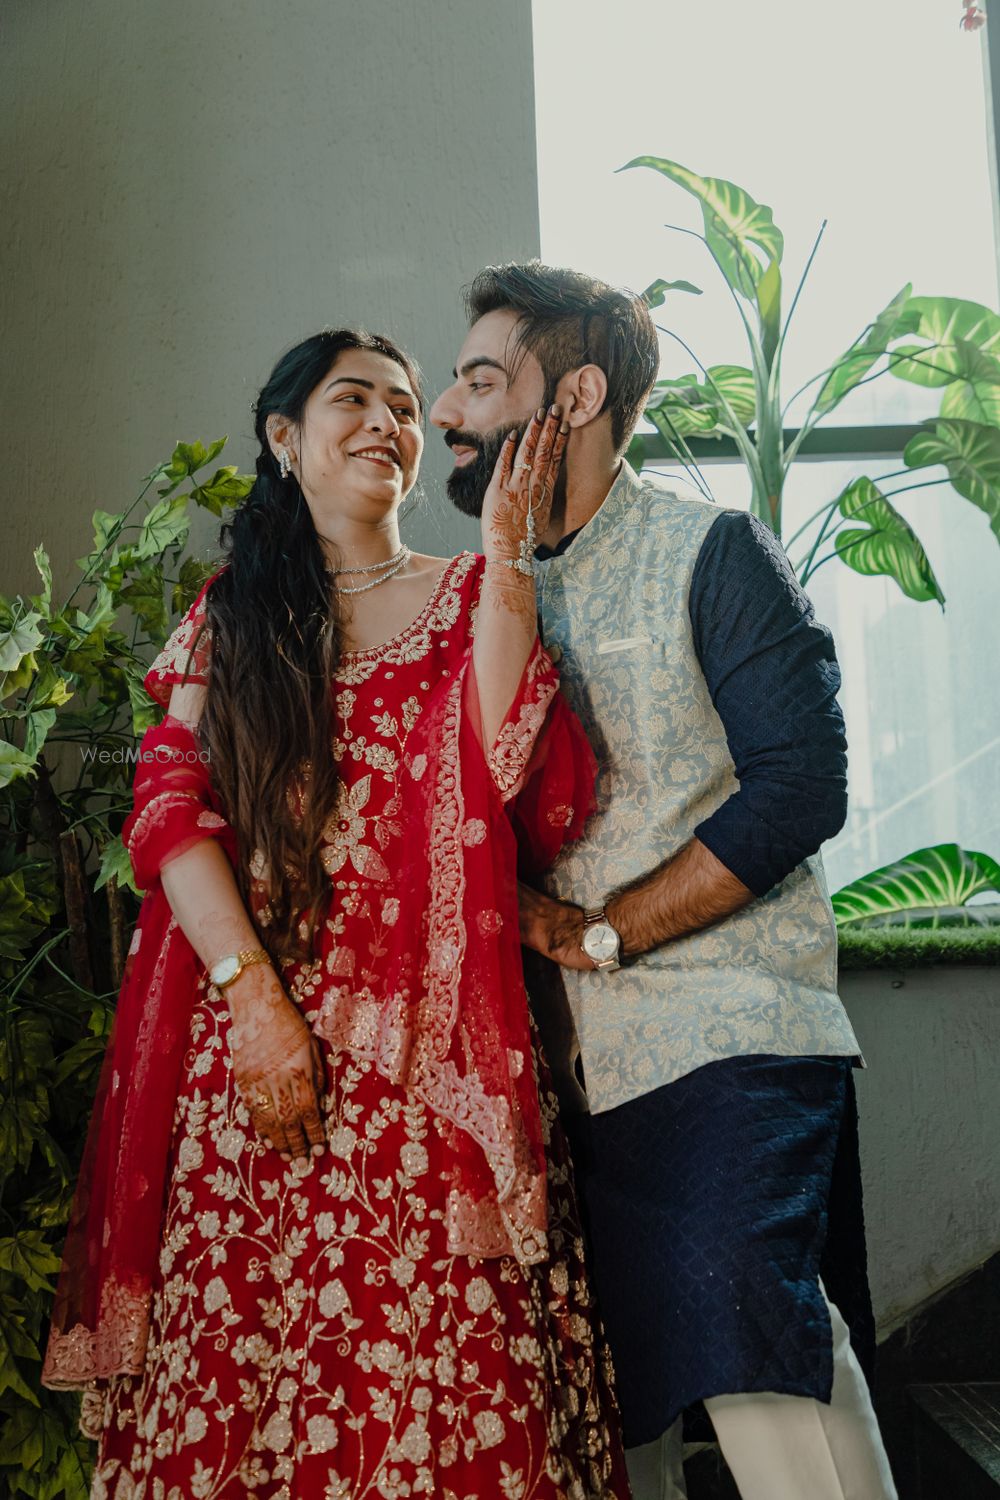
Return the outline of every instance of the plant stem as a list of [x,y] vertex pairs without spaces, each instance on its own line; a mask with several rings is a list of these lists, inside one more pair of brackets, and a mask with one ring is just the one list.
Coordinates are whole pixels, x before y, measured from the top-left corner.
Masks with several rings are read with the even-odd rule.
[[82,989],[92,991],[95,986],[88,939],[86,903],[86,893],[77,837],[74,831],[66,830],[60,836],[63,871],[63,886],[69,932],[69,944],[71,965],[77,985]]
[[901,486],[893,490],[883,492],[884,498],[889,499],[900,494],[928,487],[951,483],[950,476],[945,476],[939,479],[929,480],[909,485]]
[[658,414],[660,418],[670,429],[670,439],[684,468],[693,476],[692,481],[705,499],[714,502],[714,496],[684,439],[678,432],[667,412],[660,410]]
[[126,960],[126,916],[121,894],[115,878],[110,877],[105,887],[108,907],[110,942],[110,963],[112,987],[117,991],[121,986]]
[[822,515],[838,505],[839,497],[830,502],[827,502],[813,513],[784,544],[787,551],[794,542]]
[[828,221],[824,219],[815,240],[785,319],[779,341],[779,348],[783,347],[794,314],[799,300],[827,227]]
[[810,576],[816,570],[812,566],[816,553],[831,530],[831,522],[838,513],[841,496],[838,496],[829,511],[806,558],[803,571],[799,575],[800,584],[804,587]]

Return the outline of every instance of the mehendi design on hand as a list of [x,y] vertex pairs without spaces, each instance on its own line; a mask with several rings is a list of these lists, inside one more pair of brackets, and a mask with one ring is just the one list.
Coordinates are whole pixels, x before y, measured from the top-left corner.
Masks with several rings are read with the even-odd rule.
[[495,559],[487,563],[482,594],[483,600],[496,610],[505,610],[529,623],[533,622],[537,613],[537,604],[533,577],[529,578],[510,568],[502,561]]
[[240,977],[238,993],[229,996],[232,1018],[230,1041],[235,1079],[259,1138],[282,1152],[302,1158],[322,1147],[326,1138],[319,1107],[323,1089],[323,1064],[316,1037],[284,991],[273,969],[257,968]]
[[543,408],[533,416],[515,456],[516,433],[511,433],[502,448],[487,494],[483,514],[484,542],[488,559],[506,564],[513,571],[526,575],[535,538],[547,530],[556,481],[568,441],[570,431],[559,406],[553,405],[546,414]]

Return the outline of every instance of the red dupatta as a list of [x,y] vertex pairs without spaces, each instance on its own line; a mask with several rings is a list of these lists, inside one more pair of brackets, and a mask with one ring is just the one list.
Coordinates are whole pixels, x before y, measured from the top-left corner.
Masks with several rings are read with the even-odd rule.
[[[408,742],[402,805],[406,856],[393,881],[404,900],[378,987],[354,991],[331,980],[315,1030],[332,1046],[372,1060],[383,1075],[413,1090],[444,1123],[452,1155],[446,1212],[450,1246],[456,1252],[539,1261],[547,1254],[544,1148],[519,944],[516,880],[519,841],[527,867],[541,869],[580,831],[592,805],[595,765],[583,732],[557,693],[557,673],[537,644],[506,722],[492,748],[484,755],[470,643],[460,669],[433,694]],[[235,862],[235,838],[215,797],[207,767],[190,729],[170,717],[143,738],[135,782],[135,805],[122,833],[139,882],[147,891],[135,933],[93,1113],[67,1239],[42,1379],[51,1387],[75,1388],[142,1371],[148,1337],[175,1107],[195,996],[206,980],[203,967],[173,918],[159,880],[161,867],[203,837],[217,837]],[[165,703],[173,681],[205,681],[207,658],[203,593],[145,679],[152,694]],[[291,965],[284,976],[294,996],[296,971]]]
[[406,859],[393,878],[406,895],[377,988],[330,984],[315,1030],[335,1047],[372,1060],[382,1074],[412,1090],[447,1125],[452,1157],[446,1216],[450,1252],[488,1257],[512,1254],[525,1265],[546,1258],[546,1166],[520,948],[517,889],[518,843],[525,870],[545,869],[567,840],[578,836],[592,807],[595,764],[582,730],[558,693],[558,677],[547,654],[536,644],[506,722],[484,757],[471,644],[458,671],[433,692],[407,742],[402,794]]
[[206,766],[189,728],[168,716],[160,727],[147,731],[141,744],[134,786],[134,808],[122,831],[139,884],[147,890],[133,937],[91,1120],[66,1241],[42,1378],[46,1386],[80,1388],[97,1379],[141,1372],[148,1335],[151,1292],[158,1255],[170,1138],[193,1001],[205,970],[174,919],[158,877],[162,865],[204,837],[217,837],[233,859],[236,840],[214,800]]

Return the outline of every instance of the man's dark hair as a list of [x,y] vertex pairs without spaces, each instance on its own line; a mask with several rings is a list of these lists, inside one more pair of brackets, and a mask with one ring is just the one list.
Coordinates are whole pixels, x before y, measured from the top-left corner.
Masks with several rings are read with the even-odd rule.
[[558,381],[568,372],[590,363],[603,369],[609,386],[603,410],[610,410],[612,437],[617,453],[625,449],[656,378],[659,364],[657,334],[648,308],[640,296],[613,287],[584,273],[531,261],[486,267],[464,292],[470,326],[492,311],[510,310],[521,318],[516,337],[520,349],[530,351],[540,363],[546,383],[546,402],[552,401]]

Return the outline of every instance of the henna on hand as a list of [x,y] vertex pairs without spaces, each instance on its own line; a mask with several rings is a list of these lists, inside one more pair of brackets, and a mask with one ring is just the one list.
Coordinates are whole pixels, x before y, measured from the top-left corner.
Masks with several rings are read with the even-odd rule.
[[498,560],[491,560],[486,563],[488,587],[484,584],[481,601],[495,610],[503,610],[529,623],[533,623],[537,615],[537,605],[534,579],[520,573]]
[[259,966],[245,971],[227,992],[233,1019],[230,1040],[235,1080],[259,1137],[280,1151],[300,1158],[321,1149],[326,1139],[319,1105],[323,1089],[323,1064],[316,1038],[285,992],[273,968]]
[[569,438],[569,425],[561,420],[561,407],[553,405],[547,413],[541,408],[534,416],[525,433],[515,458],[516,433],[510,434],[501,451],[487,492],[483,513],[484,549],[488,559],[505,561],[519,558],[527,533],[529,512],[538,537],[548,528],[555,484]]

